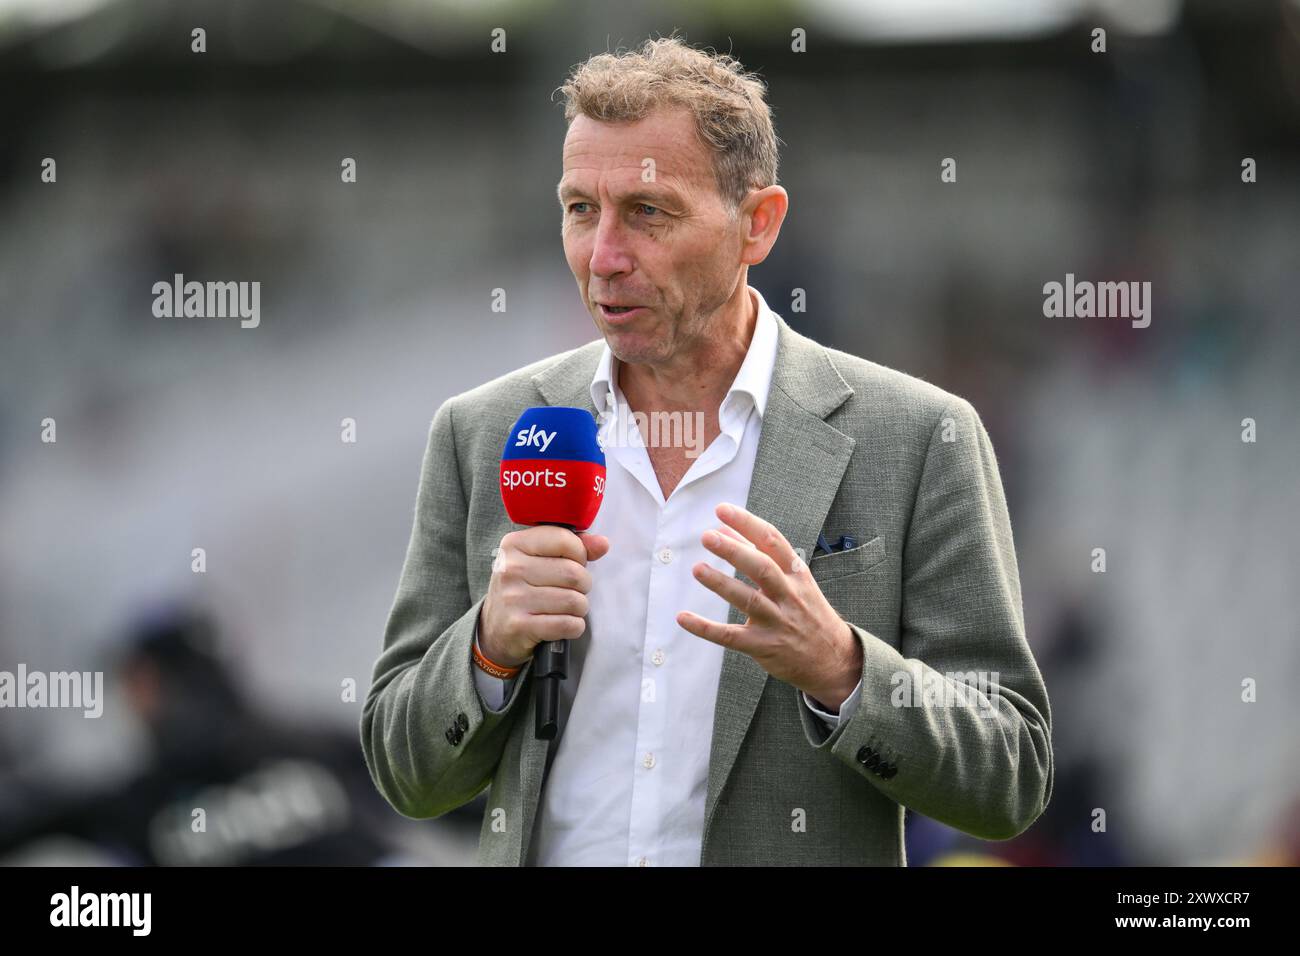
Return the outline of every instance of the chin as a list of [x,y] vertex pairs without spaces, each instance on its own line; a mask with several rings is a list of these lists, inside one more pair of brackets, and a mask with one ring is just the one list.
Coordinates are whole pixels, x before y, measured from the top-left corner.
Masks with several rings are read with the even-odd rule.
[[605,330],[604,336],[612,354],[621,362],[631,364],[647,364],[662,361],[667,351],[663,342],[643,334],[624,330]]

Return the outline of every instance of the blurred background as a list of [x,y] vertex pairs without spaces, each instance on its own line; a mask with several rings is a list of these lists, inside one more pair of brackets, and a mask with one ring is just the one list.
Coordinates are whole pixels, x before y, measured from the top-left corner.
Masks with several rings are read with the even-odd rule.
[[[563,257],[555,192],[565,127],[556,86],[586,56],[677,31],[692,44],[729,52],[768,81],[791,206],[778,246],[749,281],[800,332],[966,396],[980,412],[998,452],[1017,544],[1028,633],[1052,700],[1057,784],[1046,814],[1009,843],[981,842],[908,812],[909,864],[1287,864],[1300,860],[1300,705],[1292,689],[1300,682],[1300,314],[1300,3],[1295,0],[721,0],[672,3],[409,0],[0,0],[0,670],[105,672],[103,717],[76,710],[0,709],[0,863],[473,863],[484,798],[433,822],[401,819],[373,790],[358,749],[358,719],[405,553],[429,419],[447,396],[597,336]],[[173,277],[261,281],[261,326],[246,331],[237,319],[155,318],[152,285]],[[1043,316],[1043,285],[1078,279],[1151,282],[1152,322]],[[196,791],[229,822],[201,847],[187,838]],[[957,182],[940,182],[940,161],[955,158]],[[206,29],[206,53],[190,52],[193,28]],[[356,419],[356,443],[340,441],[342,419]],[[356,183],[340,181],[343,158],[356,160]],[[1094,28],[1106,29],[1106,53],[1092,52]],[[45,418],[56,420],[57,442],[40,440]],[[46,157],[56,159],[57,182],[41,181]],[[492,311],[493,289],[506,290],[507,311]]]

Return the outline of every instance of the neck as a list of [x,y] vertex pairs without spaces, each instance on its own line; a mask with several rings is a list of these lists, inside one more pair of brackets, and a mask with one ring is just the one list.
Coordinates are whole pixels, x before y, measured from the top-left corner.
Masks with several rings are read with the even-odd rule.
[[661,365],[616,363],[619,388],[633,411],[700,410],[715,417],[746,356],[757,322],[757,306],[743,279],[737,291],[714,315],[705,334]]

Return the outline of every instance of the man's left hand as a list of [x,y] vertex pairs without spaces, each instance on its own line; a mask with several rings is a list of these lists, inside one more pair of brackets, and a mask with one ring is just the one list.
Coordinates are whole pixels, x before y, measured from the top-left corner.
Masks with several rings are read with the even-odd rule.
[[863,665],[862,648],[851,629],[826,600],[806,564],[775,526],[736,505],[720,504],[715,511],[725,527],[703,533],[702,544],[757,584],[756,588],[701,561],[692,568],[696,580],[728,601],[747,618],[744,625],[715,622],[688,611],[679,612],[676,621],[685,631],[749,655],[771,675],[798,688],[835,712],[860,680]]

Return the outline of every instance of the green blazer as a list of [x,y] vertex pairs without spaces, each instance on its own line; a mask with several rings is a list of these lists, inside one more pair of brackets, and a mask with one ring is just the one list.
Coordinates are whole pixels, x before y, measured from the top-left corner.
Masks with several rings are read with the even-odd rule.
[[[747,504],[810,556],[823,529],[831,542],[848,533],[863,543],[849,550],[809,557],[810,572],[864,647],[862,697],[854,714],[831,732],[798,701],[799,692],[738,651],[725,649],[712,733],[701,865],[905,865],[904,806],[982,839],[1005,840],[1022,832],[1043,812],[1052,790],[1051,716],[1045,686],[1026,639],[1016,554],[996,458],[983,424],[970,403],[925,381],[816,343],[779,320],[778,353]],[[479,864],[517,866],[525,860],[548,763],[548,743],[534,737],[531,662],[523,671],[501,713],[484,708],[472,678],[471,641],[499,540],[513,529],[499,498],[499,462],[508,431],[524,408],[546,404],[593,408],[588,389],[604,342],[600,339],[490,381],[443,403],[432,420],[419,481],[411,538],[361,718],[360,740],[375,786],[399,813],[412,818],[436,817],[469,802],[490,785],[478,849]]]

